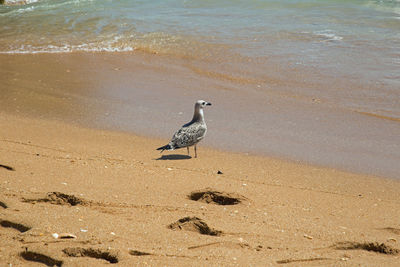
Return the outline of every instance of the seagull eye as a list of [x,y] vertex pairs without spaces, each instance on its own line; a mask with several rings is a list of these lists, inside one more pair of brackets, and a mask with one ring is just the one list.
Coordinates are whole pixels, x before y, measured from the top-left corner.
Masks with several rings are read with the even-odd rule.
[[203,102],[202,105],[205,105],[207,103]]

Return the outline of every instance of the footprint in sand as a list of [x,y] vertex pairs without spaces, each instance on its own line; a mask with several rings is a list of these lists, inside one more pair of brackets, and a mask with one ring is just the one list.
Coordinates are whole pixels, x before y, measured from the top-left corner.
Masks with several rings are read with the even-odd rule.
[[65,194],[60,192],[49,192],[46,197],[37,199],[23,199],[23,202],[32,203],[37,203],[44,202],[57,205],[66,205],[75,206],[80,205],[84,206],[90,204],[90,202],[72,195]]
[[339,250],[357,250],[357,249],[376,252],[379,253],[391,255],[397,255],[399,252],[399,250],[391,247],[383,243],[373,242],[365,242],[361,243],[357,242],[342,242],[335,244],[334,247]]
[[119,255],[118,257],[119,251],[117,250],[109,250],[101,249],[89,248],[76,247],[72,248],[67,248],[63,249],[63,253],[68,256],[71,257],[89,257],[97,259],[102,259],[114,264],[119,262]]
[[40,253],[29,251],[24,251],[19,254],[22,258],[28,261],[36,262],[44,264],[48,266],[61,266],[63,265],[63,261],[59,260],[57,260],[46,255]]
[[195,217],[185,217],[181,219],[180,219],[176,222],[173,223],[168,226],[169,229],[176,230],[180,230],[191,231],[199,233],[205,235],[215,236],[219,236],[222,235],[222,231],[216,230],[209,227],[202,219]]
[[12,228],[19,231],[19,232],[23,233],[31,229],[31,227],[18,223],[13,222],[6,220],[0,220],[0,225],[5,228]]
[[229,193],[221,192],[207,188],[206,189],[192,192],[188,196],[189,199],[196,201],[220,205],[234,205],[239,204],[248,199],[245,197],[235,193]]

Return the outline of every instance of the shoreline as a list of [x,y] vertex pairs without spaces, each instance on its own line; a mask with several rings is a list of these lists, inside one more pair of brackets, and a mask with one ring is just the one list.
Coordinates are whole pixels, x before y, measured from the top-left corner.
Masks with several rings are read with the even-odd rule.
[[[397,219],[400,215],[400,184],[398,180],[384,179],[262,157],[223,152],[199,146],[199,158],[187,159],[179,150],[160,155],[154,148],[165,140],[140,137],[124,133],[84,128],[60,122],[20,117],[2,112],[0,118],[1,153],[0,164],[14,169],[0,168],[1,233],[3,237],[0,243],[0,263],[26,266],[34,260],[25,251],[43,255],[67,266],[74,265],[97,266],[111,258],[123,266],[138,264],[183,266],[188,264],[217,266],[246,265],[273,265],[308,261],[320,264],[336,265],[393,266],[398,260],[400,226]],[[236,205],[221,205],[190,200],[189,194],[204,190],[217,192],[243,201]],[[168,226],[186,217],[199,218],[219,235],[201,235],[193,225],[182,226],[183,230],[171,230]],[[70,239],[54,239],[53,234],[67,233],[77,237]],[[93,258],[89,251],[107,252],[110,257]],[[377,250],[381,248],[384,253],[365,250],[369,246]],[[65,199],[78,199],[73,206]]]
[[[0,71],[4,93],[0,97],[0,103],[3,111],[32,117],[59,120],[90,127],[136,133],[144,136],[169,138],[175,129],[191,119],[194,100],[206,99],[214,104],[205,114],[210,131],[202,144],[222,150],[247,153],[330,167],[353,172],[400,179],[400,167],[396,163],[400,156],[400,131],[398,120],[357,110],[348,110],[340,106],[336,106],[324,99],[316,99],[310,92],[295,94],[279,89],[296,85],[295,80],[270,80],[264,88],[251,81],[247,84],[245,79],[227,79],[225,74],[215,75],[212,65],[208,70],[203,61],[200,69],[192,69],[199,63],[185,60],[174,60],[168,57],[137,52],[123,54],[89,53],[20,55],[0,55],[4,67]],[[306,84],[299,84],[300,93]],[[269,86],[277,82],[277,88]]]

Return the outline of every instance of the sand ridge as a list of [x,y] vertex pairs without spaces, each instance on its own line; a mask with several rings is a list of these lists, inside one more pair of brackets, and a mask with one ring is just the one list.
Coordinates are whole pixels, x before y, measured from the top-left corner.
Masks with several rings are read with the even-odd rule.
[[[122,133],[88,129],[65,124],[61,122],[26,118],[2,113],[0,117],[0,165],[0,188],[0,264],[17,266],[98,266],[103,264],[166,266],[275,266],[280,265],[327,266],[395,266],[399,259],[400,225],[398,221],[400,213],[400,183],[396,180],[372,177],[274,159],[217,151],[200,145],[198,159],[182,156],[186,151],[174,151],[168,154],[159,154],[155,149],[166,140],[151,139]],[[62,233],[71,234],[70,238],[54,238]]]

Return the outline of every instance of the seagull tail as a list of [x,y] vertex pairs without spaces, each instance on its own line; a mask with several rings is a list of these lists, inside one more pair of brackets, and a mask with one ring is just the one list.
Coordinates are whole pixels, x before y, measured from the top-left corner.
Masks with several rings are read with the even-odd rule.
[[167,145],[157,148],[157,150],[161,150],[161,152],[159,153],[161,153],[165,150],[172,150],[173,149],[168,143]]

